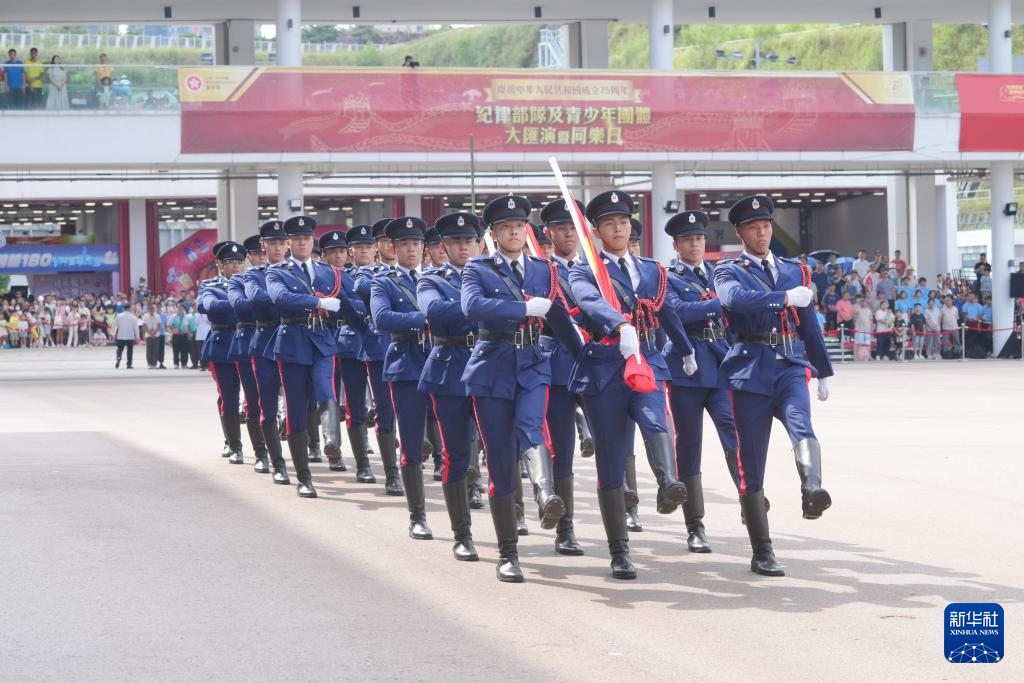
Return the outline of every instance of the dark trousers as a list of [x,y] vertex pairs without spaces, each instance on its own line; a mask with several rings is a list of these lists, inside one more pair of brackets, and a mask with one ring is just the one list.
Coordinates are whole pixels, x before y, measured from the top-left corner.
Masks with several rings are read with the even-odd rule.
[[162,349],[163,337],[146,337],[146,350],[147,366],[154,367],[159,363]]
[[119,363],[122,357],[122,352],[127,348],[127,367],[132,367],[133,361],[133,352],[135,341],[133,340],[116,340],[116,359]]
[[338,358],[336,367],[335,386],[341,389],[345,405],[345,420],[348,427],[360,426],[364,424],[367,410],[366,401],[367,375],[367,368],[364,362],[355,359],[343,358]]
[[254,419],[261,420],[261,410],[259,389],[254,370],[253,360],[251,357],[236,361],[236,367],[245,400],[245,415],[247,419]]
[[888,333],[880,333],[876,335],[876,354],[878,358],[887,358],[891,360],[893,356],[891,351],[892,339],[892,332]]
[[218,394],[217,406],[220,416],[238,415],[240,391],[240,383],[236,365],[232,362],[226,361],[210,361],[210,370],[216,386]]
[[189,358],[191,367],[198,367],[201,362],[201,349],[202,343],[193,337],[190,337],[189,342]]
[[388,386],[398,427],[400,446],[401,465],[419,465],[422,461],[424,435],[428,405],[428,395],[418,390],[418,381],[389,381]]
[[375,431],[393,433],[395,429],[395,422],[394,407],[390,394],[390,389],[387,383],[383,381],[382,375],[383,371],[383,361],[366,361],[366,368],[375,409]]
[[280,375],[276,362],[261,356],[255,356],[252,362],[259,398],[259,405],[262,424],[268,421],[274,422],[277,418],[280,389]]
[[711,416],[724,451],[734,451],[737,447],[736,428],[727,391],[722,389],[694,387],[669,386],[670,406],[676,434],[676,458],[679,478],[701,474],[703,414],[705,410]]
[[810,369],[776,358],[772,394],[766,395],[742,391],[729,391],[739,443],[740,479],[739,494],[744,495],[755,493],[762,489],[770,434],[773,418],[777,419],[784,425],[793,444],[807,438],[816,438],[811,424],[809,388]]
[[621,379],[616,379],[597,394],[582,396],[584,409],[594,440],[599,490],[613,490],[623,486],[625,461],[628,456],[633,454],[633,443],[632,438],[635,433],[630,427],[630,419],[637,424],[645,441],[654,434],[668,432],[667,408],[664,383],[659,380],[657,392],[637,393],[628,388]]
[[185,335],[172,335],[172,358],[175,366],[185,367],[188,363],[189,349],[188,337]]
[[323,356],[314,350],[313,364],[309,365],[278,361],[278,368],[285,401],[286,431],[289,435],[307,431],[307,416],[310,411],[315,409],[317,405],[328,400],[338,400],[334,390],[333,376],[334,368],[334,356]]
[[546,426],[553,458],[553,474],[557,481],[573,475],[573,461],[577,438],[575,420],[575,414],[578,404],[576,395],[572,393],[564,386],[550,385],[546,418]]
[[472,398],[463,396],[431,395],[434,412],[438,418],[439,430],[441,434],[443,459],[442,480],[445,484],[460,481],[466,478],[470,457],[470,444],[474,436]]
[[547,385],[541,385],[528,390],[519,386],[513,399],[477,396],[473,398],[476,421],[486,454],[490,497],[500,497],[516,491],[519,477],[519,454],[534,446],[545,442],[544,427],[547,404]]

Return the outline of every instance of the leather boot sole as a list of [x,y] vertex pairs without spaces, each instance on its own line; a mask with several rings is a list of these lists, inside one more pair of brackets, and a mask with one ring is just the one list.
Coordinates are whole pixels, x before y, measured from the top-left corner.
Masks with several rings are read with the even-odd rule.
[[547,530],[554,529],[565,514],[566,508],[564,501],[558,495],[553,495],[545,502],[539,515],[541,528]]
[[582,440],[580,445],[581,457],[586,458],[591,457],[595,454],[595,449],[593,439],[589,437]]
[[660,499],[657,504],[657,512],[660,514],[670,514],[687,501],[687,491],[685,485],[679,481],[664,488],[661,493]]
[[825,489],[819,489],[806,496],[806,501],[803,506],[803,518],[810,520],[819,519],[824,511],[830,508],[832,504],[830,495]]
[[638,506],[639,502],[638,492],[628,488],[624,488],[624,494],[625,504],[627,508],[633,508]]

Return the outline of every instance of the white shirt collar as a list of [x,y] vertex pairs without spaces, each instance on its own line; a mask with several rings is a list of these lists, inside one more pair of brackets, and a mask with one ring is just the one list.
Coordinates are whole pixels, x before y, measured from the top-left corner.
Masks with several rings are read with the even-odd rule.
[[525,276],[526,264],[526,260],[525,251],[520,252],[519,258],[512,259],[504,254],[497,252],[500,257],[507,263],[509,264],[510,268],[513,261],[518,263],[520,272]]
[[625,259],[627,273],[634,289],[639,285],[641,278],[639,267],[636,257],[627,251],[622,257],[618,257],[608,252],[602,252],[603,256],[618,265],[619,259],[621,258]]
[[[777,282],[779,273],[779,267],[776,258],[770,250],[765,258],[768,262],[769,268],[772,272],[773,277]],[[760,266],[763,259],[758,258],[755,256],[743,250],[742,255],[748,258],[758,265]]]
[[300,260],[294,257],[293,256],[293,261],[301,267],[304,263],[305,264],[311,276],[314,272],[314,262],[311,255],[310,258],[305,261]]
[[[569,267],[568,259],[562,257],[555,254],[552,254],[552,259],[557,263],[567,268]],[[573,265],[580,263],[578,256],[573,258]]]
[[403,267],[399,265],[396,265],[396,269],[403,274],[410,276],[411,272],[416,271],[416,278],[420,277],[420,273],[417,268],[410,269]]

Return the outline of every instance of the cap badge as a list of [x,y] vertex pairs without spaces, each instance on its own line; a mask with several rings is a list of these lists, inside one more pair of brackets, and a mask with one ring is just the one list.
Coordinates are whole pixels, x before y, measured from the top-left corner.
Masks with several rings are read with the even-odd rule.
[[237,246],[232,245],[232,252],[237,252],[238,250]]
[[689,216],[689,223],[694,224],[692,223],[696,223],[696,218],[695,214],[691,213]]
[[751,207],[756,210],[760,208],[760,204],[756,197],[752,200]]
[[461,227],[465,225],[465,220],[464,218],[460,216],[457,220],[457,225]]
[[410,219],[409,218],[406,222],[406,227],[409,228],[413,228],[413,221]]
[[362,235],[366,235],[367,233],[367,231],[365,227],[362,227],[360,230],[360,234]]
[[508,208],[511,209],[515,209],[516,207],[516,203],[514,199],[510,197],[507,203]]
[[339,237],[338,233],[333,233],[333,235],[332,239],[337,240],[339,239]]

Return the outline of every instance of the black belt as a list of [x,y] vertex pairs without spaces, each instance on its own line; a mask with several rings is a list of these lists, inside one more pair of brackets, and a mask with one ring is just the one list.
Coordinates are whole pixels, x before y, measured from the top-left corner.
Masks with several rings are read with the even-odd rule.
[[280,318],[280,325],[307,325],[310,323],[310,319],[306,318]]
[[797,339],[797,335],[793,333],[781,333],[774,331],[769,332],[751,333],[740,333],[737,337],[739,343],[764,343],[773,346],[791,344]]
[[392,341],[408,341],[420,343],[423,343],[425,337],[423,332],[394,332],[390,334]]
[[475,344],[477,336],[471,333],[466,335],[454,336],[431,336],[432,345],[443,347],[461,347],[472,348]]
[[248,329],[253,329],[257,326],[255,322],[240,322],[235,325],[237,330]]
[[710,327],[706,326],[694,326],[686,328],[686,332],[689,337],[699,339],[706,341],[726,340],[726,331],[724,327],[718,326],[714,326]]
[[274,330],[278,327],[278,323],[275,321],[260,321],[256,323],[257,329],[261,331],[270,331]]
[[236,329],[234,325],[216,324],[212,324],[210,328],[214,331],[233,331]]
[[484,329],[479,329],[479,340],[499,343],[510,343],[514,345],[518,348],[535,345],[539,343],[539,333],[536,333],[534,327],[521,328],[513,332],[499,331]]

